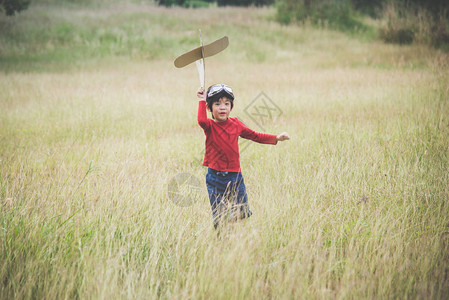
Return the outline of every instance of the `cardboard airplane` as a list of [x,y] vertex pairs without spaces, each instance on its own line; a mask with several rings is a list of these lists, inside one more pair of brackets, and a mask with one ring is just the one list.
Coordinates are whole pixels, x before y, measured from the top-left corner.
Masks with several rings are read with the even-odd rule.
[[211,56],[215,55],[227,48],[229,41],[227,35],[209,44],[203,46],[201,31],[200,32],[200,38],[201,46],[185,53],[176,58],[174,62],[175,67],[180,68],[187,66],[191,63],[195,62],[198,70],[201,84],[202,87],[204,87],[205,81],[205,66],[204,59]]

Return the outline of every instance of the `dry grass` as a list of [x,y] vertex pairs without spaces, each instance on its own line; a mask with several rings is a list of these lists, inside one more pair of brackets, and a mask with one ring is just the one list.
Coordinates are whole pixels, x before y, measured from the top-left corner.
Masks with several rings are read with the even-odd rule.
[[[236,90],[234,116],[240,116],[251,128],[258,129],[243,110],[262,90],[284,111],[280,117],[267,123],[264,129],[273,133],[288,131],[293,139],[275,146],[251,144],[241,153],[241,160],[253,215],[249,220],[230,226],[220,239],[213,230],[205,185],[189,207],[176,206],[169,198],[167,186],[173,176],[183,172],[192,174],[204,184],[205,169],[198,164],[204,144],[204,136],[196,121],[196,91],[198,80],[194,66],[179,70],[173,67],[171,57],[143,60],[120,58],[103,60],[91,66],[61,72],[41,71],[29,73],[10,70],[0,73],[0,221],[0,298],[20,298],[128,298],[219,298],[305,298],[445,298],[448,293],[449,226],[448,187],[449,120],[448,59],[444,54],[421,47],[402,47],[356,41],[338,33],[307,28],[283,27],[266,20],[270,10],[210,9],[224,17],[209,30],[218,36],[229,31],[230,50],[206,62],[207,83],[226,82]],[[179,25],[193,21],[192,10],[163,10],[166,16],[179,18]],[[203,10],[198,23],[206,33],[210,22]],[[154,8],[146,8],[150,18],[161,12]],[[82,12],[76,11],[71,18],[77,19]]]

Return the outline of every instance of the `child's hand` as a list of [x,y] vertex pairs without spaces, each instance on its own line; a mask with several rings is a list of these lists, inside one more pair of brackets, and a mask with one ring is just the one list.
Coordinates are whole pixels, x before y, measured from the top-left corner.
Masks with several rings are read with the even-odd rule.
[[289,140],[290,138],[289,134],[287,132],[283,132],[276,136],[277,141],[282,141]]
[[198,97],[200,101],[205,101],[206,99],[206,97],[205,92],[203,87],[199,87],[197,91],[197,97]]

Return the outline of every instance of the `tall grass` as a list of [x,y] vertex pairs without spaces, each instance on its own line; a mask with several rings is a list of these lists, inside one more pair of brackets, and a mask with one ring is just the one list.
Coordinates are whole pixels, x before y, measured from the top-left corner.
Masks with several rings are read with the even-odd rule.
[[[35,6],[21,16],[1,22],[11,27],[1,35],[0,110],[0,269],[0,298],[103,298],[219,298],[423,298],[444,299],[449,292],[448,266],[449,238],[448,176],[449,124],[448,56],[443,53],[420,46],[397,46],[361,41],[331,31],[281,26],[267,19],[274,13],[271,9],[213,8],[202,10],[165,9],[133,5],[91,10]],[[228,227],[219,239],[214,231],[204,181],[205,169],[197,163],[204,146],[204,134],[197,124],[195,92],[198,84],[195,68],[174,69],[172,58],[196,45],[198,26],[209,41],[226,34],[230,37],[230,49],[206,61],[206,82],[226,82],[235,88],[236,100],[233,113],[254,129],[259,128],[243,111],[262,90],[283,110],[282,116],[264,125],[268,132],[288,131],[293,139],[275,146],[251,144],[240,154],[253,217]],[[191,206],[181,207],[169,199],[168,184],[179,173],[190,173],[204,184]],[[132,42],[142,34],[149,51],[161,51],[154,57],[132,44],[124,53],[109,50],[100,56],[102,47],[114,48],[117,42],[102,42],[98,37],[101,29]],[[55,29],[65,23],[75,34],[64,42],[56,42]],[[79,45],[79,56],[53,55]],[[94,35],[90,43],[79,41],[79,31]],[[47,19],[49,34],[38,26]],[[152,40],[167,39],[171,42],[160,46]],[[10,35],[16,29],[21,35]]]

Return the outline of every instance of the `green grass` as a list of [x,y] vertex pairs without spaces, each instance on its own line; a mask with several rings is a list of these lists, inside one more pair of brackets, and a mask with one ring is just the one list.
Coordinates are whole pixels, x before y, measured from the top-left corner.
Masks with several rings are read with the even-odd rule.
[[[211,8],[199,10],[116,4],[98,7],[35,5],[15,18],[0,17],[0,68],[0,299],[123,298],[178,298],[323,299],[421,298],[444,299],[449,292],[449,208],[448,204],[449,188],[449,91],[448,54],[422,46],[395,46],[322,29],[280,25],[272,21],[275,9]],[[206,169],[200,165],[205,136],[196,122],[198,76],[194,65],[178,70],[173,65],[174,57],[198,45],[198,27],[207,43],[227,34],[230,40],[229,49],[206,61],[206,83],[225,82],[234,87],[236,98],[233,113],[255,130],[261,130],[243,111],[262,90],[284,111],[280,117],[265,124],[266,132],[288,131],[293,139],[273,146],[250,143],[240,155],[253,216],[249,220],[228,226],[221,239],[214,233],[204,181]],[[196,177],[203,185],[188,207],[179,207],[169,198],[168,184],[175,175],[186,172]]]

